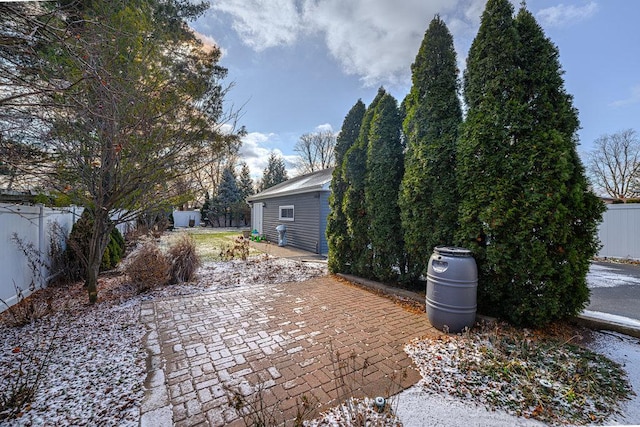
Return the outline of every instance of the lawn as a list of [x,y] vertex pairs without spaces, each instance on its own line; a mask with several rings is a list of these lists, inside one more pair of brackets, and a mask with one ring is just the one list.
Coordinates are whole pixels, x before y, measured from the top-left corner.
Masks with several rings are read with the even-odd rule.
[[[227,228],[222,230],[209,228],[188,228],[190,229],[179,230],[166,236],[171,240],[182,233],[188,233],[194,240],[196,244],[198,254],[203,262],[212,261],[218,261],[226,259],[224,253],[235,246],[243,243],[237,239],[243,235],[240,229],[229,231]],[[249,256],[257,255],[261,252],[252,247],[249,247]]]

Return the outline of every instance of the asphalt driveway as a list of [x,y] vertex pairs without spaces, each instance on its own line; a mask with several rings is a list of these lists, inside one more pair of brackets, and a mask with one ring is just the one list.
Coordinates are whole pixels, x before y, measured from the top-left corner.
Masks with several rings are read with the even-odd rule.
[[599,262],[593,262],[587,277],[588,285],[591,291],[591,300],[586,310],[620,316],[640,321],[640,265]]

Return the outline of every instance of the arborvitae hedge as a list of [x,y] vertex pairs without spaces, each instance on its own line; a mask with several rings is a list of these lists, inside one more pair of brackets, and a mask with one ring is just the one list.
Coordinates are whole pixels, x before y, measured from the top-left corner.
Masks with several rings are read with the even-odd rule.
[[458,94],[459,89],[457,63],[452,37],[445,24],[439,17],[434,17],[426,32],[420,49],[412,66],[412,89],[403,102],[406,113],[403,125],[407,143],[404,174],[399,201],[401,212],[406,254],[408,259],[408,280],[414,280],[425,272],[434,247],[440,245],[453,245],[458,221],[458,197],[455,169],[455,154],[458,129],[463,118]]
[[403,163],[403,147],[401,141],[401,119],[396,100],[390,94],[385,94],[378,102],[375,108],[373,118],[370,125],[366,164],[367,172],[365,183],[365,194],[366,210],[369,221],[369,238],[371,243],[372,259],[372,272],[375,278],[384,282],[396,281],[398,277],[398,267],[402,273],[404,269],[404,252],[398,200],[399,189],[404,170]]
[[330,211],[327,221],[326,235],[329,249],[328,258],[328,269],[334,273],[349,273],[353,257],[351,250],[351,240],[348,234],[347,219],[343,210],[344,199],[347,188],[347,183],[345,179],[342,164],[347,151],[353,146],[358,137],[366,109],[365,104],[359,99],[345,117],[340,133],[336,140],[335,152],[336,166],[333,172],[331,184],[331,194],[329,199]]
[[480,312],[504,318],[515,324],[538,326],[579,312],[589,299],[585,278],[590,259],[597,250],[597,225],[604,207],[589,190],[583,168],[576,151],[575,135],[579,125],[571,97],[564,90],[557,49],[545,36],[531,14],[523,8],[515,21],[509,0],[489,0],[482,18],[481,27],[469,53],[463,91],[469,112],[458,145],[458,178],[461,200],[458,244],[473,249],[479,269],[478,307]]
[[347,222],[347,229],[352,257],[351,273],[372,279],[370,242],[369,235],[369,219],[366,208],[365,203],[366,159],[370,127],[376,106],[385,93],[384,89],[380,88],[375,98],[366,110],[356,143],[347,151],[342,163],[343,175],[347,184],[343,205],[343,209]]

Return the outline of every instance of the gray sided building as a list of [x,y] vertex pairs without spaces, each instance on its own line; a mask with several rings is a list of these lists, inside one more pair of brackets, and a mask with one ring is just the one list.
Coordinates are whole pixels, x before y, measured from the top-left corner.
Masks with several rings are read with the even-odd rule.
[[290,179],[250,197],[246,200],[251,206],[252,228],[272,242],[278,242],[278,233],[275,228],[280,225],[286,225],[286,233],[287,245],[315,253],[326,255],[328,250],[325,232],[329,213],[329,204],[330,184],[334,168],[330,168]]

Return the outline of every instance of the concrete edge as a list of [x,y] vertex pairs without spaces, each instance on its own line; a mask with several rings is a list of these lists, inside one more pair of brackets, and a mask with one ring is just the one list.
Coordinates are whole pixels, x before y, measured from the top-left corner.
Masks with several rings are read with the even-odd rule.
[[[570,322],[594,330],[607,330],[620,333],[640,339],[640,327],[638,327],[610,320],[601,319],[596,317],[585,314],[582,314],[569,319]],[[336,276],[340,277],[352,283],[368,288],[374,289],[387,295],[406,298],[423,304],[425,303],[424,296],[417,293],[397,288],[378,282],[343,273],[337,273]],[[497,320],[477,314],[477,321],[491,322]]]
[[426,298],[418,293],[398,288],[375,281],[347,274],[337,273],[336,276],[340,277],[352,283],[380,291],[386,295],[402,297],[417,302],[424,304]]
[[640,338],[640,328],[625,324],[601,319],[589,315],[581,314],[569,320],[578,325],[586,327],[593,330],[606,330],[616,332],[636,338]]

